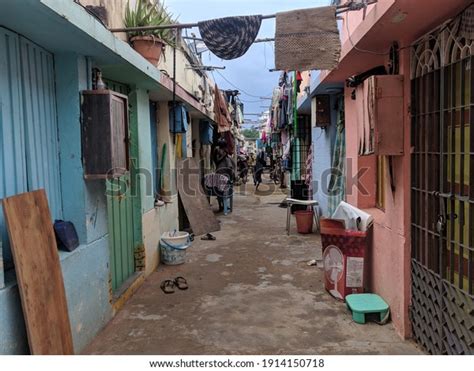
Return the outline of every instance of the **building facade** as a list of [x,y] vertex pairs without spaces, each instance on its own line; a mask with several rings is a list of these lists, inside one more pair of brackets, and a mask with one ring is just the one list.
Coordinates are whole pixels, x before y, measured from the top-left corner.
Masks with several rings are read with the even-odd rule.
[[[131,48],[124,35],[112,34],[103,20],[85,7],[89,5],[102,6],[112,27],[121,27],[126,2],[100,1],[25,0],[20,2],[0,1],[0,161],[0,198],[41,188],[46,190],[53,219],[72,221],[78,233],[81,245],[71,253],[59,251],[64,279],[75,352],[79,352],[109,320],[159,263],[159,240],[162,233],[179,228],[179,212],[175,178],[176,158],[193,157],[200,161],[199,120],[213,121],[214,82],[202,71],[185,68],[190,62],[199,63],[184,42],[177,49],[176,97],[184,108],[190,121],[183,140],[187,146],[178,149],[170,125],[170,103],[173,89],[172,48],[166,47],[166,57],[156,68]],[[108,88],[128,98],[129,111],[130,171],[119,179],[85,180],[81,144],[81,92],[94,88],[97,71],[101,71],[102,77]],[[3,265],[0,286],[0,354],[23,354],[28,352],[28,343],[3,213],[0,213],[0,227]],[[155,201],[162,190],[163,178],[172,197],[163,205]]]
[[[323,129],[313,126],[314,148],[313,172],[320,181],[317,169],[335,165],[335,148],[339,148],[334,133],[340,121],[334,111],[336,95],[343,99],[345,155],[343,200],[372,214],[375,219],[373,249],[371,253],[371,290],[380,295],[390,304],[392,320],[397,331],[404,338],[412,336],[430,352],[438,354],[472,354],[474,335],[471,328],[473,299],[473,205],[472,150],[474,143],[470,128],[472,121],[472,77],[473,35],[467,31],[467,24],[472,21],[472,3],[464,1],[438,1],[380,0],[363,12],[347,12],[340,23],[342,54],[339,66],[331,71],[322,71],[314,83],[307,101],[330,97],[331,123]],[[315,192],[314,197],[321,203],[321,213],[327,217],[332,213],[324,193]],[[313,110],[313,124],[317,125],[316,114]],[[309,103],[302,102],[300,109]]]

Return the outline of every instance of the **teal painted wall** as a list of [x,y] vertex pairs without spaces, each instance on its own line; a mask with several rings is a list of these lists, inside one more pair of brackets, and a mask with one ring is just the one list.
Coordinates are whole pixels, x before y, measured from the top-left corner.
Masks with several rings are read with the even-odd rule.
[[[67,299],[75,352],[79,353],[93,338],[102,327],[110,320],[112,313],[109,301],[108,246],[108,238],[104,237],[89,245],[83,245],[71,253],[60,252],[60,256]],[[0,354],[28,354],[28,344],[17,284],[10,278],[10,282],[5,289],[0,290]]]
[[[129,96],[131,108],[131,120],[132,137],[137,139],[136,148],[132,148],[132,160],[138,160],[138,167],[140,170],[138,175],[139,179],[140,194],[141,212],[143,214],[154,208],[153,182],[152,145],[150,135],[150,112],[148,91],[141,89],[133,89]],[[138,154],[138,159],[135,158]]]
[[112,309],[109,300],[109,253],[108,236],[104,237],[90,244],[80,247],[72,253],[61,253],[62,268],[68,305],[75,352],[79,353],[96,335],[100,330],[112,317]]
[[63,211],[64,218],[73,222],[76,227],[81,243],[91,243],[107,233],[107,211],[104,181],[84,181],[81,154],[80,97],[80,91],[90,88],[90,76],[88,72],[92,66],[87,58],[68,53],[55,55],[58,116],[59,136],[61,159],[60,167],[61,171]]
[[18,289],[16,284],[12,278],[8,276],[7,281],[9,282],[5,288],[0,290],[0,354],[27,354],[28,350],[28,346],[25,327]]
[[[64,218],[74,222],[80,238],[81,246],[72,253],[60,252],[60,256],[63,273],[74,344],[76,354],[83,348],[111,318],[112,312],[109,296],[109,252],[107,228],[107,212],[105,194],[105,185],[104,181],[84,182],[81,158],[80,107],[80,91],[89,87],[90,76],[89,72],[91,65],[87,58],[73,54],[60,54],[55,56],[57,110],[60,157],[61,187],[61,197]],[[14,278],[10,273],[6,288],[0,290],[0,354],[23,354],[28,352],[24,323],[17,286]]]

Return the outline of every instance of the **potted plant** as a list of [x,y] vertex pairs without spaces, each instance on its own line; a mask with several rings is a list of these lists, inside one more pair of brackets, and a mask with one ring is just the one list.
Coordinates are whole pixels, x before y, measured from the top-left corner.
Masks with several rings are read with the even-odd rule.
[[[171,15],[165,6],[163,0],[161,3],[157,0],[153,1],[149,0],[136,0],[135,8],[131,8],[129,1],[125,12],[124,23],[126,28],[142,27],[147,26],[155,26],[172,24],[174,21]],[[173,29],[157,29],[155,30],[129,32],[129,41],[134,49],[151,63],[156,66],[160,59],[166,44],[174,45],[173,33]]]

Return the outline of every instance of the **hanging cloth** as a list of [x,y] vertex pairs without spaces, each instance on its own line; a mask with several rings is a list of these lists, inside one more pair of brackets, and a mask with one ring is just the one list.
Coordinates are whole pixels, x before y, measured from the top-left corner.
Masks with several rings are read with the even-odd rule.
[[220,133],[228,131],[231,129],[232,122],[231,118],[226,101],[222,93],[217,86],[215,86],[214,103],[214,119],[218,126],[218,132]]
[[258,16],[248,16],[228,17],[199,22],[198,25],[201,36],[205,44],[213,54],[225,60],[230,60],[238,58],[246,53],[255,40],[260,28],[262,19],[259,14]]
[[176,137],[176,156],[178,159],[182,159],[183,158],[182,143],[182,134],[177,134]]
[[331,217],[339,205],[341,201],[345,200],[345,184],[346,180],[345,169],[346,149],[345,136],[344,98],[344,97],[338,97],[338,112],[336,132],[336,137],[334,146],[334,150],[332,158],[331,174],[328,187],[328,212],[327,217]]
[[277,13],[276,18],[275,49],[275,64],[277,70],[305,71],[314,70],[330,70],[338,65],[341,52],[341,45],[336,18],[336,7],[333,6],[308,9],[304,9],[286,12]]
[[313,195],[313,157],[312,144],[309,148],[305,165],[305,183],[308,187],[309,192],[309,199],[312,199]]

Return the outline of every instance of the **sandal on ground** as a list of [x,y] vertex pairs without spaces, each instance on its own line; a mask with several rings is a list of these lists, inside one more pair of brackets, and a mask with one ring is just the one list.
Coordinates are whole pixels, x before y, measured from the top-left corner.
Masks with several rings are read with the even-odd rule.
[[175,286],[175,282],[172,280],[166,280],[162,282],[160,286],[162,290],[165,294],[171,294],[175,292],[174,288]]
[[200,238],[202,239],[200,240],[211,241],[215,241],[216,239],[216,237],[209,233],[204,236]]
[[178,288],[178,289],[182,290],[186,290],[188,289],[188,285],[186,279],[183,277],[176,277],[174,281],[174,283]]

